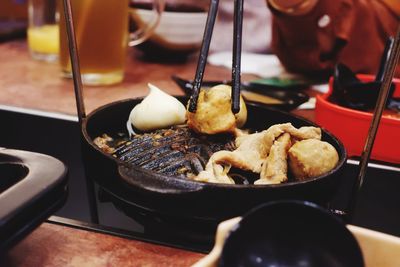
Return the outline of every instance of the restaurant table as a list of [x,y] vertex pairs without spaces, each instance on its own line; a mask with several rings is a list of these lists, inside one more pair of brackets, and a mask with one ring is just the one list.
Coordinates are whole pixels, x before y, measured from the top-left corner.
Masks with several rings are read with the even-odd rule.
[[[0,44],[0,105],[11,106],[73,115],[77,114],[72,79],[63,78],[60,66],[57,62],[49,63],[32,60],[29,54],[27,46],[25,41],[13,41]],[[174,95],[183,95],[183,91],[172,81],[171,75],[176,75],[188,79],[194,79],[197,62],[197,55],[195,54],[188,58],[186,62],[161,62],[147,61],[138,50],[131,49],[127,55],[125,77],[122,83],[110,86],[84,86],[84,97],[87,113],[98,107],[116,100],[145,96],[148,92],[147,83],[152,83],[168,93]],[[225,68],[207,65],[204,79],[215,80],[230,80],[231,76],[230,70]],[[315,113],[311,110],[295,110],[294,113],[313,120]],[[254,79],[256,76],[242,75],[243,80]],[[316,92],[307,92],[313,95]]]
[[0,258],[0,266],[5,267],[30,266],[75,267],[94,266],[155,266],[159,267],[164,266],[189,266],[205,256],[203,254],[192,252],[185,250],[168,247],[135,240],[131,240],[106,234],[97,233],[49,223],[43,223],[42,225]]
[[[197,261],[205,255],[176,248],[139,241],[126,239],[114,236],[50,223],[46,222],[0,258],[0,266],[187,266]],[[76,116],[76,107],[72,79],[63,78],[58,63],[49,63],[31,60],[25,40],[15,40],[0,44],[0,105],[20,109],[26,109],[60,114],[70,116]],[[100,106],[116,100],[144,96],[148,91],[146,84],[150,82],[173,95],[183,95],[182,91],[170,78],[172,74],[189,79],[193,79],[197,63],[197,58],[194,54],[185,62],[163,62],[147,61],[140,52],[131,49],[127,56],[125,78],[122,83],[111,86],[84,86],[84,97],[87,113]],[[213,66],[206,66],[205,79],[215,80],[230,79],[231,73],[229,69]],[[312,120],[315,118],[312,110],[295,110],[294,113]],[[243,80],[255,78],[250,75],[243,75]]]

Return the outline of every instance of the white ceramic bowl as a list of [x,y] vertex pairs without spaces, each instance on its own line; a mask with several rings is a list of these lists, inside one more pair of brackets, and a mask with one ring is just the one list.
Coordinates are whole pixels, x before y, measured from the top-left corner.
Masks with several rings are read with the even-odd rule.
[[[186,52],[193,52],[200,48],[202,40],[207,17],[207,12],[177,12],[165,11],[161,14],[161,18],[159,24],[156,28],[154,33],[146,43],[151,43],[167,51]],[[140,27],[147,24],[155,18],[155,12],[151,10],[131,8],[131,19]]]

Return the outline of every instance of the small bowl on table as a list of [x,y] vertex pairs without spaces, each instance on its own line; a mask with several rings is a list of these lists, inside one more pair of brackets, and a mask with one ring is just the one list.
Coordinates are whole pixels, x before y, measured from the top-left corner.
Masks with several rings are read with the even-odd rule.
[[[199,50],[201,46],[204,31],[208,13],[204,8],[194,5],[186,5],[182,4],[176,5],[169,5],[167,1],[164,12],[161,15],[160,22],[149,39],[136,47],[143,52],[146,58],[161,60],[174,60],[185,59],[191,54]],[[132,31],[148,23],[155,18],[155,11],[151,10],[151,6],[144,4],[131,4],[130,11],[130,30]]]
[[[329,90],[326,94],[316,96],[316,102],[315,115],[317,124],[325,128],[335,135],[338,139],[342,141],[348,153],[349,157],[354,156],[360,156],[364,146],[373,115],[373,111],[361,111],[341,106],[330,101],[329,98],[333,91],[333,78],[331,78],[329,84]],[[391,163],[400,164],[400,115],[395,115],[384,113],[381,119],[371,156],[372,159]],[[394,79],[393,82],[395,86],[393,97],[400,98],[400,79]],[[371,75],[356,75],[362,82],[368,82],[372,81],[376,78]]]

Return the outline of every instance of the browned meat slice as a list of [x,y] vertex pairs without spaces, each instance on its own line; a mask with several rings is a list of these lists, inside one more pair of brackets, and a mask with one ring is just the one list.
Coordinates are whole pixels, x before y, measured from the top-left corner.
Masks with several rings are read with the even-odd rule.
[[97,137],[93,141],[95,145],[96,145],[106,153],[110,153],[108,154],[114,153],[115,150],[116,149],[109,145],[109,143],[113,141],[113,138],[112,138],[106,134],[101,135],[103,136]]
[[263,163],[261,172],[259,180],[255,181],[255,184],[276,184],[284,182],[288,180],[287,173],[287,153],[291,145],[291,137],[289,133],[285,133],[279,137],[274,143],[271,148],[270,152],[267,158]]
[[[311,138],[320,139],[321,137],[321,129],[314,127],[302,127],[298,129],[294,127],[291,123],[287,123],[283,124],[276,124],[261,132],[252,134],[244,134],[246,133],[235,131],[238,135],[235,142],[237,148],[233,151],[219,151],[213,154],[207,164],[205,171],[201,172],[196,180],[200,179],[202,181],[215,181],[221,179],[219,182],[226,182],[229,177],[227,174],[231,166],[234,166],[240,169],[251,171],[255,173],[260,173],[262,164],[266,159],[275,140],[277,138],[284,133],[289,133],[292,138],[299,140]],[[220,172],[215,174],[215,170],[225,170],[222,176]],[[223,165],[223,168],[218,168],[214,165]]]
[[199,181],[205,182],[216,183],[235,184],[234,180],[230,177],[229,177],[228,173],[230,169],[230,167],[231,166],[218,164],[210,160],[207,164],[204,171],[201,171],[197,176],[193,177],[194,180]]

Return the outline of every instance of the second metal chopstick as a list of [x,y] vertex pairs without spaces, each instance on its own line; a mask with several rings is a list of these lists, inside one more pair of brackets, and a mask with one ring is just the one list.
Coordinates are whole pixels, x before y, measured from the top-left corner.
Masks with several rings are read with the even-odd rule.
[[195,112],[197,107],[197,103],[200,91],[202,81],[204,73],[211,40],[215,22],[218,9],[219,0],[211,0],[205,29],[201,48],[198,62],[193,86],[193,90],[192,94],[190,98],[188,110],[191,112]]
[[234,13],[234,19],[233,42],[232,65],[232,86],[231,99],[232,97],[231,108],[233,113],[238,113],[240,110],[240,100],[241,68],[241,59],[242,37],[243,13],[244,0],[235,0]]
[[357,202],[357,197],[360,191],[363,184],[368,165],[368,163],[373,146],[376,135],[383,111],[385,109],[387,100],[392,82],[393,77],[399,60],[400,54],[400,26],[399,24],[397,31],[391,53],[389,54],[389,58],[383,72],[383,77],[378,98],[374,112],[372,120],[368,133],[367,139],[361,155],[361,159],[359,165],[359,171],[358,176],[353,186],[352,193],[347,210],[347,218],[350,223],[353,218],[355,209]]
[[86,116],[84,103],[83,96],[83,88],[79,61],[79,57],[75,32],[73,21],[72,9],[71,0],[63,0],[64,13],[66,22],[66,28],[68,39],[69,50],[71,61],[71,65],[73,76],[75,94],[77,109],[78,117],[81,126],[82,121]]

